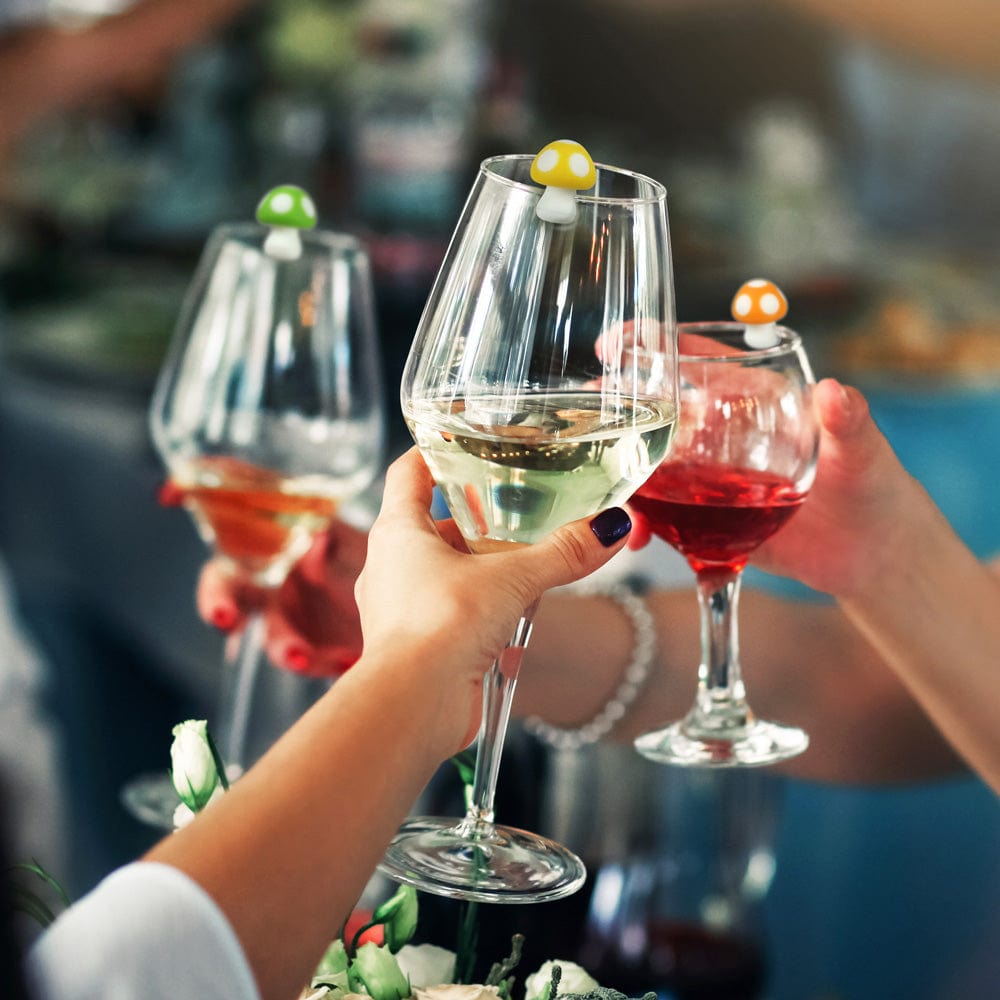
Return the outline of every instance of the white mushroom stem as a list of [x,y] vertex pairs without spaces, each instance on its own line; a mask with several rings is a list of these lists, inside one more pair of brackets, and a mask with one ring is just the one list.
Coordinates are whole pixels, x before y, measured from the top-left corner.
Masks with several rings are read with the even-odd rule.
[[748,347],[756,350],[769,348],[778,344],[780,340],[774,322],[763,324],[747,324],[745,328],[744,339]]
[[302,253],[302,241],[298,230],[294,228],[278,226],[272,228],[265,239],[263,247],[265,253],[276,259],[289,261],[298,259]]
[[542,194],[536,207],[536,214],[543,221],[556,224],[568,224],[575,221],[577,212],[575,193],[572,189],[547,186]]

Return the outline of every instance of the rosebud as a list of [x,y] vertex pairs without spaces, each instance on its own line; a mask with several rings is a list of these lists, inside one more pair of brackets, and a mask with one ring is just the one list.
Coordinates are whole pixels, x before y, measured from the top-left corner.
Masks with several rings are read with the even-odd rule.
[[411,939],[416,930],[418,919],[418,904],[416,890],[411,886],[401,884],[395,894],[375,910],[371,921],[384,924],[385,943],[391,952],[395,953]]
[[493,986],[473,984],[447,984],[425,988],[415,988],[414,993],[415,1000],[499,1000],[499,991],[497,987]]
[[349,970],[349,982],[352,991],[361,992],[359,985],[375,1000],[403,1000],[411,995],[410,986],[394,957],[388,949],[368,942],[359,948]]
[[577,995],[586,994],[598,988],[599,984],[586,970],[573,961],[546,961],[536,973],[528,976],[525,981],[525,1000],[548,1000],[551,986],[552,970],[555,965],[560,966],[562,975],[559,986],[560,997],[569,994]]
[[406,976],[414,989],[452,983],[454,979],[456,959],[455,952],[432,944],[411,945],[407,944],[402,947],[395,956],[402,973]]
[[174,740],[171,746],[171,776],[174,787],[184,804],[194,812],[198,812],[208,803],[219,784],[219,774],[209,740],[206,721],[202,720],[188,720],[173,727]]

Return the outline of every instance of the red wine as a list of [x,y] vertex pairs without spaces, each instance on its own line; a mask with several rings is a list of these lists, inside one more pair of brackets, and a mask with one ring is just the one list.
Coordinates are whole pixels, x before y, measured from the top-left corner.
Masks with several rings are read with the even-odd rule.
[[654,920],[643,925],[644,942],[634,955],[624,955],[620,948],[613,948],[599,956],[595,953],[583,956],[585,966],[597,980],[631,996],[640,996],[650,990],[681,1000],[758,1000],[763,994],[767,979],[766,961],[760,947],[751,937],[714,931],[705,927],[677,920]]
[[709,568],[739,571],[744,567],[752,551],[781,527],[799,507],[806,495],[786,478],[758,470],[706,465],[688,462],[668,462],[660,466],[629,502],[648,520],[651,530],[683,554],[696,572]]

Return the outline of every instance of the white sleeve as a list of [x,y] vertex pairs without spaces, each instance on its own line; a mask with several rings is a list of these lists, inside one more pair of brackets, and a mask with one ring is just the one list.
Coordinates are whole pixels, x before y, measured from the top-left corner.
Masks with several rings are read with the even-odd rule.
[[27,955],[26,971],[31,997],[41,1000],[173,1000],[184,996],[204,1000],[260,1000],[255,980],[233,929],[215,902],[198,884],[174,867],[158,863],[136,861],[109,875],[95,889],[65,912],[37,941]]

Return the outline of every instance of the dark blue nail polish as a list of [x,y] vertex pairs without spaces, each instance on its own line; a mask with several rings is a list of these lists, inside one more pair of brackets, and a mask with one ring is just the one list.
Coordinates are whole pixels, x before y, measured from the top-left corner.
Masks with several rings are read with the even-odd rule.
[[601,544],[605,547],[610,547],[623,538],[629,533],[632,527],[632,523],[628,514],[623,508],[613,507],[603,511],[590,521],[590,527]]

